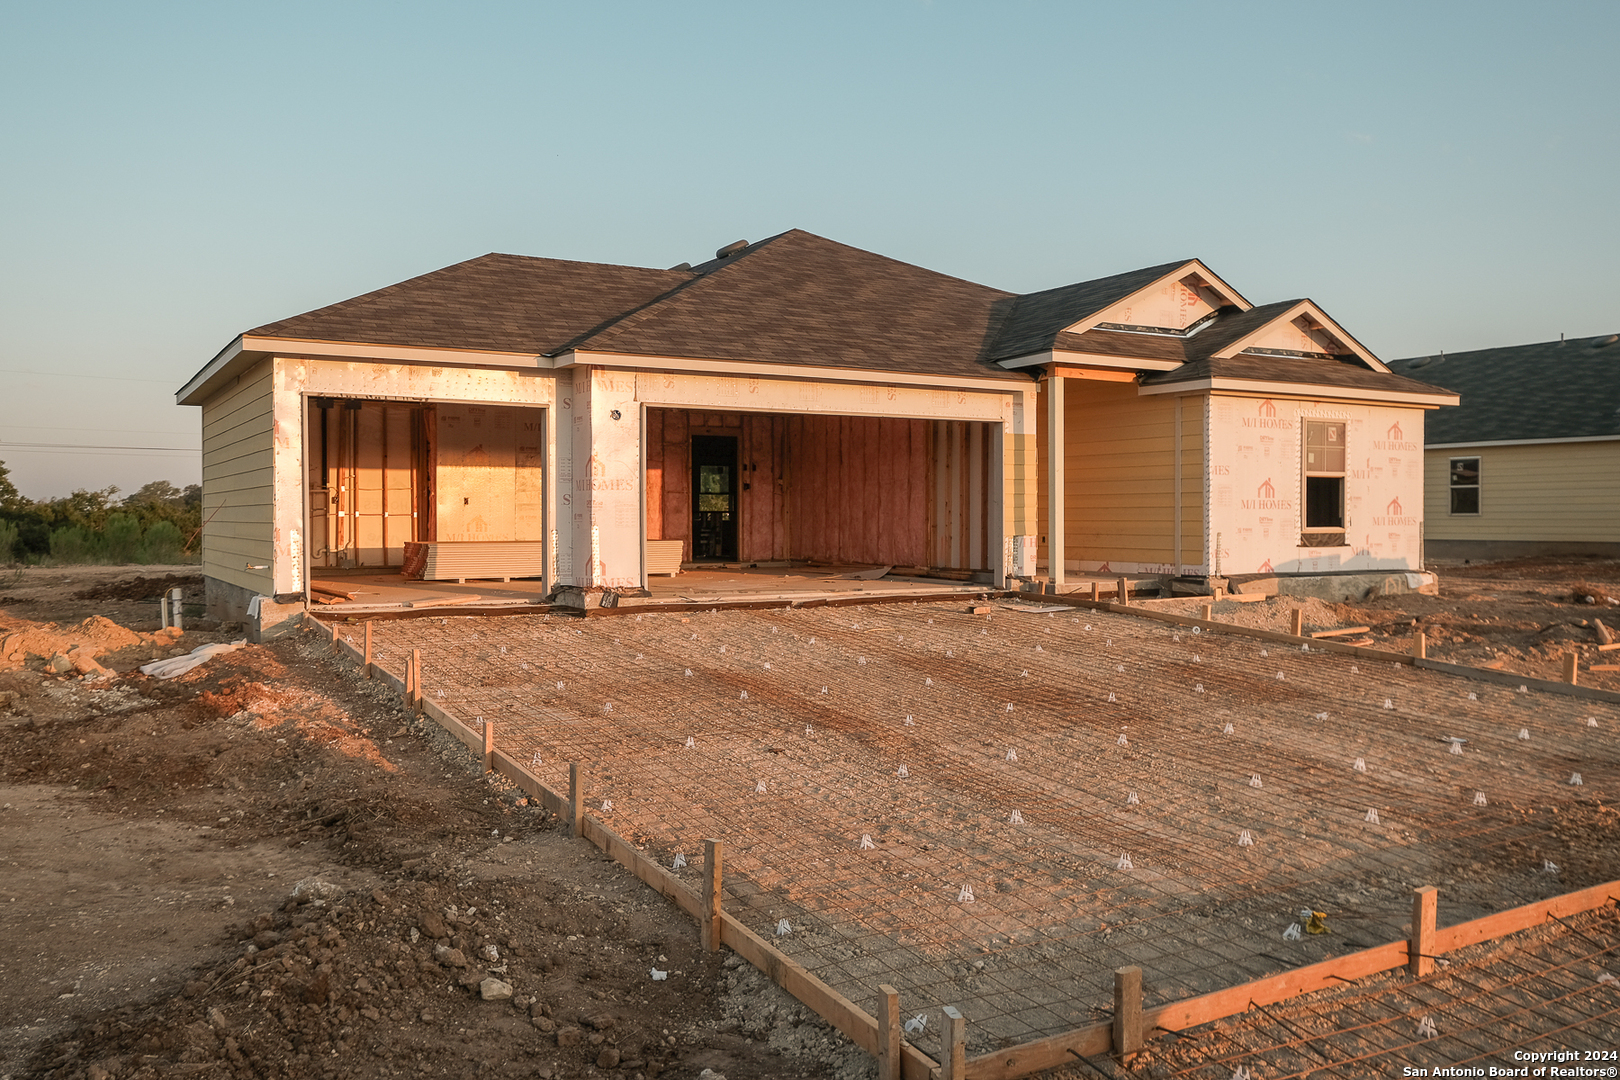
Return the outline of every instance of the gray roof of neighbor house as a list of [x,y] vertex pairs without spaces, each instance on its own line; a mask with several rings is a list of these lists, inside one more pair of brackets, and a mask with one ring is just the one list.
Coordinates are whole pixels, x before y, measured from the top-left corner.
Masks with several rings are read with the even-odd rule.
[[1432,445],[1543,439],[1555,440],[1620,435],[1620,335],[1609,335],[1390,361],[1390,369],[1458,392],[1461,406],[1431,415],[1425,425],[1425,442]]

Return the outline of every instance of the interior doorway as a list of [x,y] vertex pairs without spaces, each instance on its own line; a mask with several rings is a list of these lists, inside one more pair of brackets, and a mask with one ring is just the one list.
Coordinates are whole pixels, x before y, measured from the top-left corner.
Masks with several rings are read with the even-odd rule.
[[694,539],[693,561],[735,561],[738,557],[738,440],[735,436],[695,436],[691,438]]

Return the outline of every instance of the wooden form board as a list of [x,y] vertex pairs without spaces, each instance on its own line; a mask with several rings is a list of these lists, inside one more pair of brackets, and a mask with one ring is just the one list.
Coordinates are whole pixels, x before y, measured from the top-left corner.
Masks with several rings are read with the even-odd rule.
[[[1408,965],[1409,942],[1397,941],[1377,946],[1142,1012],[1143,1029],[1184,1030],[1243,1012],[1253,1004],[1268,1005]],[[876,1019],[727,913],[722,913],[721,941],[868,1052],[877,1055],[880,1038]],[[1614,881],[1433,931],[1434,956],[1611,904],[1620,905],[1620,881]],[[1113,1021],[1105,1021],[966,1060],[963,1075],[971,1080],[1011,1080],[1073,1062],[1073,1052],[1092,1057],[1113,1050]],[[499,772],[554,813],[565,814],[568,801],[511,757],[493,747],[489,730],[475,730],[430,700],[422,698],[421,710]],[[702,918],[702,898],[683,882],[597,820],[584,815],[582,834],[694,918]],[[932,1080],[941,1066],[909,1044],[903,1046],[902,1075],[909,1080]],[[339,638],[337,625],[319,624],[329,633],[332,641],[358,661],[363,659],[363,650]],[[376,666],[376,677],[402,693],[407,681]],[[1375,651],[1324,642],[1343,650],[1364,653]],[[1116,605],[1095,605],[1137,614],[1145,613]]]

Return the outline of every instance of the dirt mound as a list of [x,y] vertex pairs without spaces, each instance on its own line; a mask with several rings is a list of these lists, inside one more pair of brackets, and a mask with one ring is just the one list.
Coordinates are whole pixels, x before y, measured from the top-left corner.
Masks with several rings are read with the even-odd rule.
[[199,590],[204,586],[201,574],[185,575],[170,574],[156,577],[131,577],[79,590],[73,593],[74,599],[89,600],[156,600],[170,589],[181,588],[188,591]]
[[[140,657],[120,665],[120,669],[167,651],[186,651],[179,643],[181,636],[178,631],[168,630],[145,635],[128,629],[104,617],[94,616],[66,629],[53,623],[33,622],[0,612],[0,650],[0,671],[27,665],[30,660],[47,661],[59,655],[79,657],[90,660],[139,646],[145,647]],[[100,667],[75,664],[82,674]]]

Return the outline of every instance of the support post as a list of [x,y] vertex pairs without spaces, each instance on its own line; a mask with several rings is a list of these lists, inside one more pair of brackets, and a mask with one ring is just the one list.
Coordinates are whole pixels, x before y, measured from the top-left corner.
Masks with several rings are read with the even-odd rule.
[[898,994],[893,986],[886,984],[879,984],[880,1003],[878,1029],[877,1080],[901,1080],[903,1049]]
[[1565,681],[1572,685],[1578,684],[1579,657],[1577,653],[1571,652],[1565,655],[1564,668],[1564,675]]
[[1203,604],[1200,608],[1200,620],[1207,622],[1212,621],[1212,604]]
[[1124,576],[1119,576],[1117,583],[1117,596],[1118,602],[1122,605],[1129,605],[1129,600],[1128,579]]
[[483,757],[484,771],[488,773],[494,770],[494,752],[495,746],[494,729],[494,721],[484,719],[482,728],[483,746]]
[[722,902],[723,840],[705,839],[705,864],[702,901],[704,914],[700,921],[701,945],[706,952],[717,952],[721,946],[723,921],[721,916]]
[[1303,609],[1295,608],[1291,613],[1291,634],[1296,637],[1303,636]]
[[944,1029],[941,1034],[942,1044],[941,1080],[965,1080],[965,1019],[958,1009],[948,1005],[943,1007]]
[[1413,889],[1412,928],[1408,944],[1409,957],[1408,970],[1413,977],[1423,977],[1434,970],[1433,950],[1437,917],[1437,888],[1427,886]]
[[585,780],[585,766],[579,762],[570,762],[569,771],[569,815],[567,824],[574,838],[583,838],[583,804]]
[[422,667],[420,649],[412,649],[412,678],[410,684],[410,706],[413,712],[418,714],[422,712],[422,701],[423,697],[422,682]]
[[1413,639],[1411,654],[1414,658],[1422,659],[1426,658],[1426,634],[1420,629]]
[[405,707],[409,710],[414,711],[413,684],[415,673],[414,667],[415,663],[416,652],[415,650],[407,657],[404,671],[402,695]]
[[1142,973],[1140,967],[1132,965],[1116,969],[1114,975],[1113,1049],[1116,1056],[1124,1065],[1143,1047],[1142,995]]
[[1065,582],[1065,540],[1064,397],[1065,379],[1054,372],[1046,379],[1047,401],[1047,451],[1046,458],[1048,478],[1048,559],[1049,577],[1056,593]]
[[364,642],[362,666],[364,678],[369,679],[373,678],[373,643],[372,622],[368,620],[364,625]]
[[1093,580],[1090,584],[1090,600],[1094,603],[1100,602],[1100,582]]

